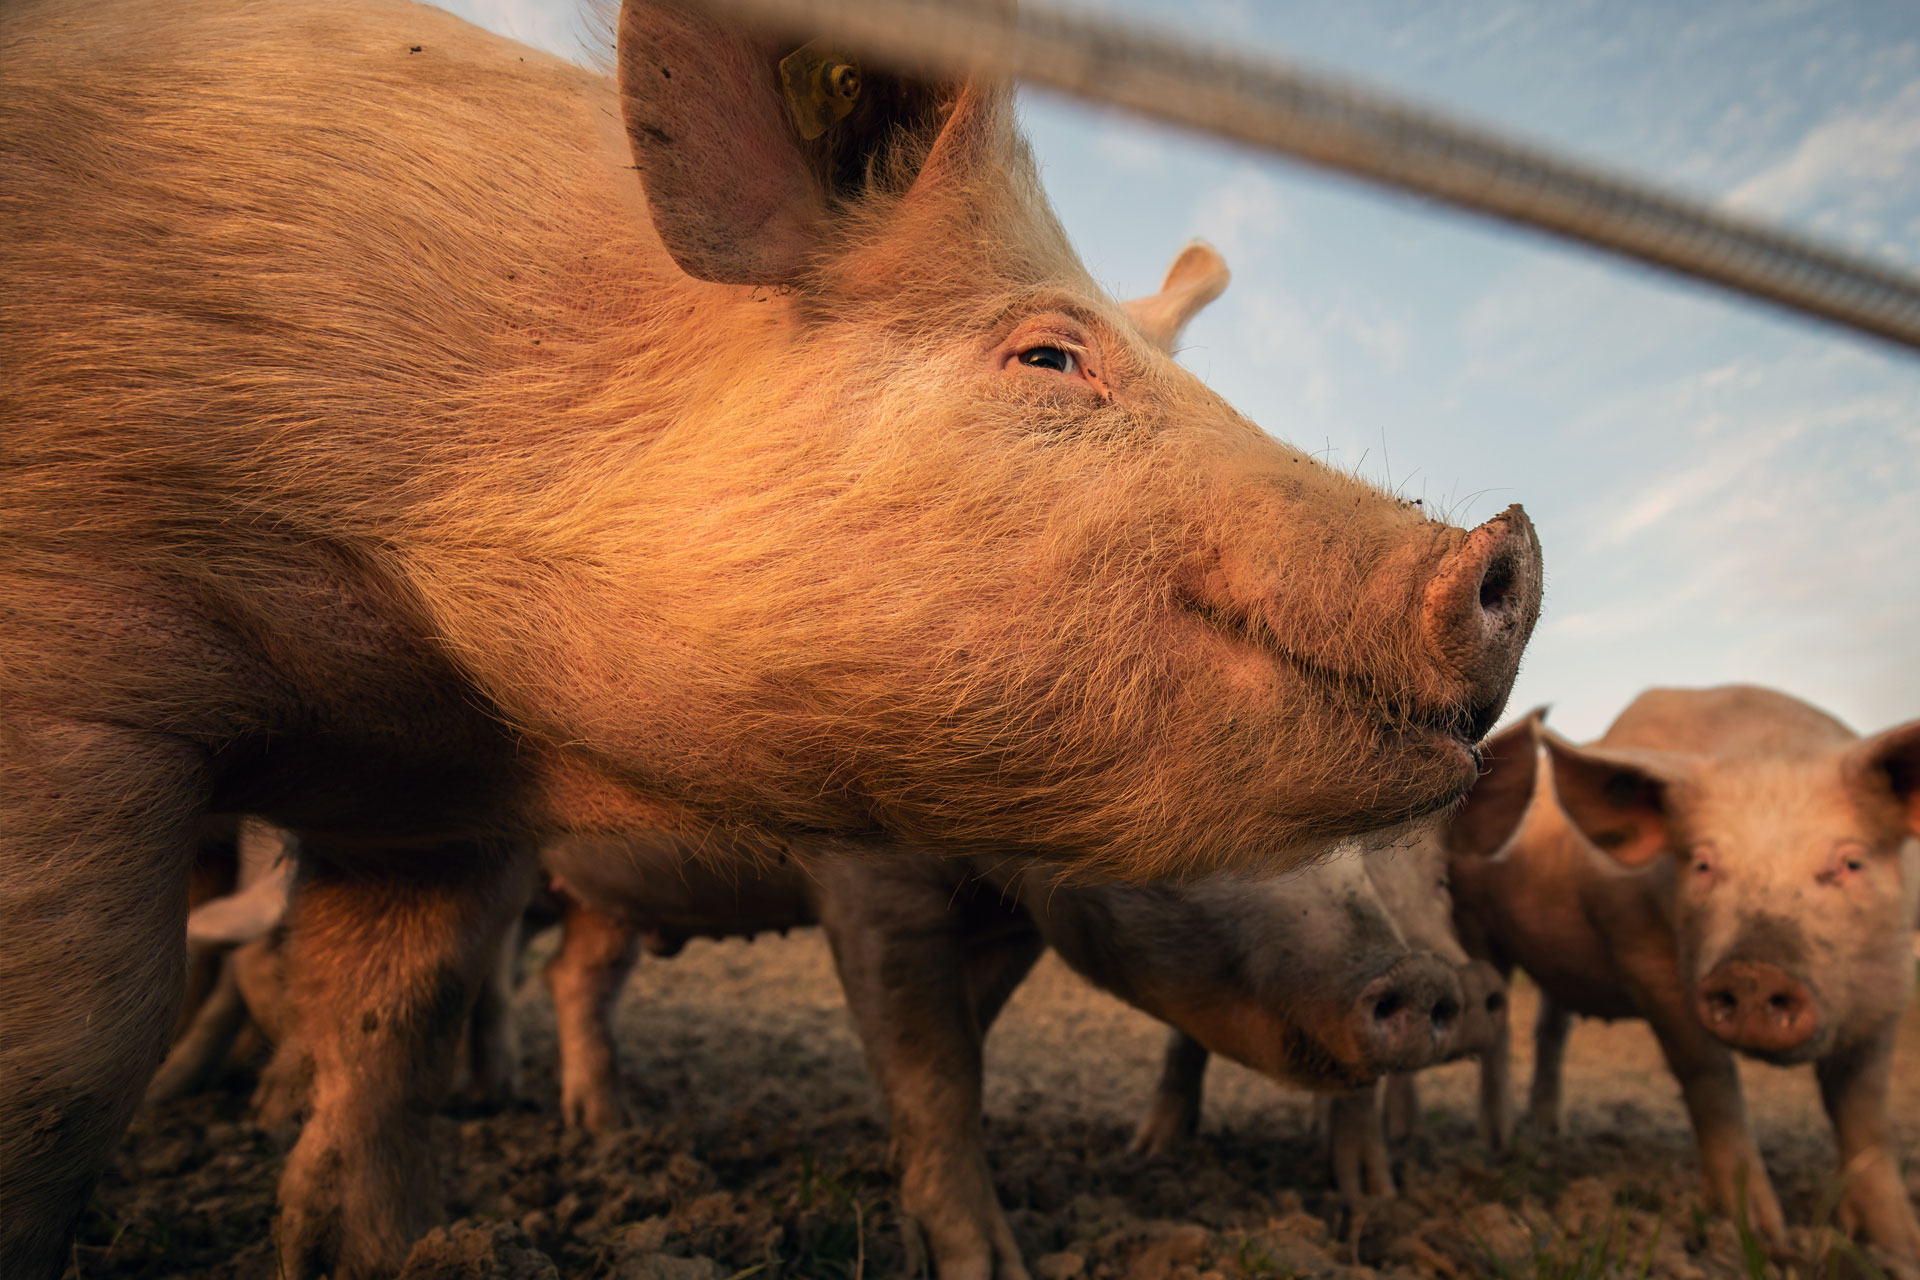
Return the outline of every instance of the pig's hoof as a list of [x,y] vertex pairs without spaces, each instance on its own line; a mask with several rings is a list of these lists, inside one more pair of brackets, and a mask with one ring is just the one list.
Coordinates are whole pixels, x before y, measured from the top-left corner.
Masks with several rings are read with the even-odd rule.
[[562,1102],[563,1121],[567,1128],[585,1131],[597,1138],[606,1138],[627,1129],[630,1123],[624,1104],[613,1090],[590,1090],[583,1094],[563,1097]]
[[1146,1161],[1156,1160],[1178,1154],[1188,1146],[1197,1130],[1196,1120],[1183,1109],[1154,1107],[1142,1120],[1127,1148],[1127,1156]]

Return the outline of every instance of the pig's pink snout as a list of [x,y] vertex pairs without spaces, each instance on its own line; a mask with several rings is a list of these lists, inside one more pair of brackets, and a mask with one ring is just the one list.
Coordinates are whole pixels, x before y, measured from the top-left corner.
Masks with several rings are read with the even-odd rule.
[[1424,592],[1422,623],[1426,640],[1441,669],[1459,685],[1464,716],[1463,732],[1477,741],[1497,720],[1516,675],[1520,657],[1539,614],[1543,576],[1538,538],[1525,512],[1517,504],[1467,534],[1466,538],[1441,561]]
[[1434,955],[1418,953],[1406,956],[1364,988],[1353,1006],[1352,1015],[1374,1069],[1381,1072],[1413,1070],[1436,1061],[1451,1038],[1464,1005],[1461,987],[1453,967]]
[[1739,960],[1721,964],[1700,984],[1697,1002],[1698,1016],[1713,1035],[1733,1048],[1763,1054],[1783,1054],[1804,1046],[1817,1032],[1820,1019],[1809,987],[1778,966],[1764,962]]

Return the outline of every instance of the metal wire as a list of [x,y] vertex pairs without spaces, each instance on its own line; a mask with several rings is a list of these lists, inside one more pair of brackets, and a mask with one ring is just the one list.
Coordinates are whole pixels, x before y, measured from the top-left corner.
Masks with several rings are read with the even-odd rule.
[[1920,350],[1920,276],[1784,231],[1350,82],[1300,70],[1277,59],[1257,60],[1202,46],[1145,25],[1030,0],[1017,15],[1001,5],[935,0],[697,0],[729,16],[804,38],[828,34],[862,56],[921,73],[1009,76],[1289,155],[1308,162],[1633,258]]

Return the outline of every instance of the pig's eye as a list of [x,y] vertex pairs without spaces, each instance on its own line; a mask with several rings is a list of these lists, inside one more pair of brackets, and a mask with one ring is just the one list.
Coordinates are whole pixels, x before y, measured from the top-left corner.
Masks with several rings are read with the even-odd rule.
[[1691,869],[1697,875],[1703,876],[1711,873],[1713,869],[1712,852],[1710,846],[1702,845],[1696,846],[1692,853]]
[[1042,368],[1069,375],[1077,374],[1080,365],[1073,354],[1058,346],[1037,346],[1021,352],[1017,357],[1019,363],[1032,367]]

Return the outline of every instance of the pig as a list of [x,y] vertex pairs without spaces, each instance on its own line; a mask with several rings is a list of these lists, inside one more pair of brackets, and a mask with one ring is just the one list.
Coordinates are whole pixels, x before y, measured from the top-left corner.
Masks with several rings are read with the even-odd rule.
[[[565,63],[399,0],[14,1],[0,8],[0,533],[0,1075],[0,1271],[25,1278],[55,1275],[89,1187],[163,1053],[182,987],[181,938],[195,832],[208,815],[255,813],[298,833],[302,883],[285,924],[291,1046],[312,1079],[312,1111],[282,1172],[276,1247],[289,1277],[383,1275],[441,1214],[427,1121],[451,1085],[455,1041],[550,834],[684,829],[1000,855],[1127,879],[1258,862],[1277,870],[1447,806],[1470,785],[1540,607],[1539,544],[1518,507],[1464,531],[1286,446],[1228,408],[1169,354],[1208,274],[1129,309],[1094,284],[1047,205],[1002,82],[921,78],[819,57],[820,45],[721,20],[681,0],[627,0],[613,76]],[[803,137],[793,111],[827,102],[839,118]]]
[[[1645,1018],[1678,1081],[1695,1130],[1708,1204],[1720,1214],[1741,1214],[1776,1245],[1784,1241],[1785,1220],[1746,1122],[1735,1053],[1782,1065],[1812,1063],[1839,1146],[1842,1222],[1877,1246],[1905,1273],[1920,1272],[1920,1230],[1886,1134],[1887,1093],[1897,1026],[1914,984],[1913,925],[1920,874],[1920,720],[1862,739],[1828,714],[1785,694],[1749,685],[1697,690],[1653,689],[1636,698],[1596,743],[1575,747],[1530,718],[1488,741],[1489,770],[1468,808],[1506,814],[1457,842],[1453,873],[1460,912],[1474,923],[1472,944],[1504,972],[1518,964],[1542,991],[1530,1119],[1543,1134],[1557,1130],[1565,1044],[1572,1016]],[[1486,1060],[1498,1078],[1482,1092],[1492,1107],[1506,1096],[1503,1053]],[[1519,813],[1525,818],[1509,841],[1496,836]]]
[[[1438,835],[1427,831],[1408,845],[1369,850],[1361,861],[1368,880],[1403,944],[1421,954],[1436,957],[1453,970],[1462,995],[1458,1015],[1439,1028],[1424,1053],[1362,1088],[1326,1094],[1317,1100],[1316,1117],[1323,1131],[1336,1188],[1350,1202],[1369,1196],[1395,1196],[1386,1139],[1409,1137],[1418,1119],[1412,1069],[1426,1064],[1482,1054],[1505,1042],[1506,984],[1488,962],[1469,958],[1454,930],[1448,870],[1449,854]],[[1196,1130],[1208,1050],[1178,1030],[1170,1038],[1164,1069],[1153,1100],[1136,1133],[1132,1150],[1148,1156],[1167,1155]]]

